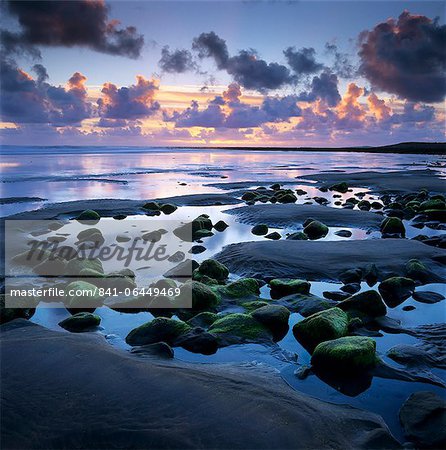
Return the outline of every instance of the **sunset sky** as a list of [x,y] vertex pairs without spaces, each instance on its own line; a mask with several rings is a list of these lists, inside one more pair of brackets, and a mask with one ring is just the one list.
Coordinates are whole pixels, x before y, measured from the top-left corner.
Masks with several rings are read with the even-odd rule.
[[446,53],[446,29],[443,2],[340,1],[241,1],[125,1],[118,2],[79,0],[74,2],[58,1],[3,2],[0,24],[2,45],[1,88],[1,143],[22,145],[273,146],[319,146],[324,147],[381,145],[405,141],[445,141]]

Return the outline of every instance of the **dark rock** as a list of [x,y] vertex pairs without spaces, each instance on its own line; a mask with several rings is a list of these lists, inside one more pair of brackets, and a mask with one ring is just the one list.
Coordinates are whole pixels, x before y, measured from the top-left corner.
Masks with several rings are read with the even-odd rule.
[[143,206],[143,208],[149,210],[156,211],[160,209],[160,205],[156,202],[151,201],[146,203]]
[[177,210],[177,206],[167,203],[166,204],[162,204],[160,207],[160,209],[164,214],[169,215],[173,213],[173,212]]
[[265,326],[274,334],[277,332],[283,332],[284,330],[288,330],[288,320],[290,315],[290,311],[286,307],[278,305],[267,305],[254,310],[251,314],[253,318]]
[[199,267],[198,263],[194,260],[188,259],[183,261],[176,266],[169,270],[164,274],[164,277],[169,278],[192,278],[193,271]]
[[360,283],[349,283],[344,285],[340,288],[341,290],[342,291],[350,294],[354,294],[360,291],[361,288]]
[[305,233],[300,231],[301,232],[295,232],[291,234],[286,237],[287,240],[308,240],[308,237]]
[[222,281],[226,280],[229,274],[229,271],[227,267],[219,262],[213,259],[208,259],[203,261],[198,268],[198,272],[202,275],[205,275],[218,281]]
[[359,209],[365,211],[369,211],[371,209],[371,205],[369,201],[365,200],[361,200],[357,205]]
[[85,312],[80,312],[67,318],[60,322],[59,321],[59,326],[69,331],[74,332],[81,332],[90,330],[100,325],[101,319],[98,315]]
[[210,312],[205,311],[198,314],[187,321],[188,324],[194,327],[208,328],[219,316],[217,314]]
[[275,299],[287,296],[293,294],[302,294],[307,295],[310,291],[311,284],[307,281],[296,279],[272,279],[269,284],[271,289],[271,297]]
[[363,274],[361,269],[351,269],[341,273],[339,277],[340,281],[341,281],[345,284],[356,283],[360,283],[362,279]]
[[316,220],[314,220],[307,224],[304,229],[304,233],[310,238],[308,239],[314,240],[319,239],[324,237],[328,234],[329,230],[329,228],[324,224]]
[[331,185],[329,188],[330,190],[339,192],[344,193],[346,193],[348,190],[348,184],[345,182],[341,182]]
[[415,283],[412,279],[408,278],[400,277],[393,277],[387,279],[380,283],[378,289],[383,299],[387,305],[392,308],[397,306],[412,295],[415,289]]
[[342,291],[324,291],[323,294],[324,297],[328,299],[336,301],[340,301],[345,300],[345,299],[350,297],[350,294]]
[[446,402],[434,392],[422,391],[411,394],[408,399],[404,402],[399,412],[399,418],[404,430],[405,436],[411,441],[415,443],[418,448],[429,448],[436,449],[445,448],[446,444],[446,427],[444,426],[446,422]]
[[388,218],[384,219],[380,226],[380,227],[382,234],[391,235],[401,235],[403,238],[405,235],[405,228],[400,218],[396,217],[386,217]]
[[378,282],[379,277],[379,273],[378,269],[375,264],[368,264],[365,269],[363,277],[366,282],[370,287],[374,285]]
[[156,343],[150,344],[132,348],[130,353],[149,355],[167,359],[171,359],[174,358],[174,351],[167,343],[163,342],[158,342]]
[[347,238],[352,236],[352,232],[348,230],[338,230],[340,231],[336,231],[334,234],[338,236]]
[[222,220],[221,220],[214,224],[214,229],[215,229],[220,232],[224,231],[229,225],[225,222]]
[[97,222],[100,220],[100,216],[96,211],[90,210],[85,210],[80,214],[78,215],[76,219],[81,222],[89,222],[89,221],[93,222]]
[[205,247],[201,245],[196,245],[192,246],[189,252],[189,253],[193,254],[197,254],[202,253],[205,251],[206,251],[206,247]]
[[356,312],[366,316],[375,317],[384,316],[387,311],[386,307],[381,298],[378,292],[371,290],[362,292],[352,296],[345,300],[344,300],[337,305],[340,308],[345,311]]
[[445,299],[445,298],[446,297],[439,293],[428,291],[417,291],[412,295],[413,299],[421,303],[425,303],[432,304],[437,303]]
[[274,240],[279,240],[281,239],[281,235],[277,232],[273,232],[268,234],[264,237],[267,239]]
[[215,353],[218,349],[218,341],[216,336],[203,330],[204,329],[198,327],[193,329],[188,332],[181,335],[175,342],[175,346],[179,346],[193,353],[198,353],[206,355],[210,355]]
[[251,233],[255,235],[266,235],[268,232],[268,226],[264,224],[259,224],[257,225],[256,225],[251,229]]
[[411,305],[406,305],[408,306],[404,306],[402,309],[402,310],[407,311],[411,311],[416,309],[415,306]]

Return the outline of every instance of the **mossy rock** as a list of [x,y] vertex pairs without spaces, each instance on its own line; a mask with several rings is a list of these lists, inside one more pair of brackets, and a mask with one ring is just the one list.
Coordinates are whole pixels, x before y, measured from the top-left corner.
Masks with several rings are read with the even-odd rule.
[[311,358],[311,364],[317,368],[329,370],[333,372],[351,374],[351,373],[364,371],[373,367],[377,363],[376,350],[376,343],[372,338],[359,336],[346,336],[337,339],[323,342],[317,345]]
[[74,309],[95,308],[101,306],[103,302],[103,297],[99,294],[97,286],[85,281],[74,281],[65,286],[65,303],[67,307]]
[[198,270],[199,269],[195,269],[192,275],[192,279],[196,281],[198,281],[209,286],[217,285],[220,283],[216,280],[206,275],[202,275]]
[[388,306],[392,308],[397,306],[412,295],[415,290],[415,283],[412,279],[404,277],[392,277],[387,279],[380,283],[378,289],[385,302]]
[[212,309],[216,307],[219,303],[219,299],[217,295],[206,285],[200,282],[196,281],[191,281],[192,293],[192,306],[194,310],[201,310]]
[[361,200],[357,205],[359,209],[365,211],[369,211],[371,208],[371,203],[369,201],[365,200]]
[[241,199],[245,201],[250,201],[254,200],[258,197],[258,193],[257,193],[254,191],[247,191],[242,195]]
[[295,324],[293,328],[293,333],[295,337],[305,348],[311,352],[320,343],[325,341],[339,338],[348,334],[348,316],[342,309],[335,307],[314,314]]
[[89,210],[84,210],[83,212],[78,215],[76,219],[79,221],[92,221],[96,222],[100,220],[101,217],[100,216],[96,211],[88,209]]
[[137,346],[150,344],[158,342],[165,342],[172,346],[177,338],[186,333],[192,328],[185,322],[163,317],[158,317],[149,322],[148,322],[132,330],[127,336],[125,340],[130,346]]
[[347,192],[349,187],[347,183],[345,182],[342,182],[331,185],[328,190],[340,192],[341,193],[345,193]]
[[358,313],[365,316],[372,317],[378,317],[386,315],[387,309],[379,293],[373,290],[368,290],[354,295],[342,301],[338,305],[339,308],[350,313]]
[[382,234],[395,234],[400,235],[404,237],[405,235],[405,227],[403,223],[400,218],[396,217],[387,217],[387,218],[383,220],[380,226],[380,231],[381,229]]
[[86,259],[88,258],[78,259],[80,258],[75,258],[68,261],[65,270],[67,276],[80,276],[83,271],[89,269],[103,274],[104,272],[103,268],[102,263],[98,258]]
[[261,340],[270,337],[268,330],[261,323],[256,320],[249,314],[233,313],[224,316],[216,320],[209,328],[209,332],[218,336],[223,335],[230,339],[234,337],[243,340]]
[[281,235],[277,232],[276,231],[271,233],[270,233],[265,236],[266,239],[275,240],[279,240],[281,239]]
[[282,195],[281,195],[278,193],[276,193],[275,197],[276,197],[278,202],[281,203],[294,203],[297,201],[297,197],[290,191],[291,192],[287,192]]
[[269,284],[271,289],[271,297],[276,299],[287,296],[293,294],[309,294],[311,285],[308,281],[296,279],[272,279]]
[[196,327],[207,328],[218,319],[219,316],[215,313],[204,311],[205,312],[201,312],[190,319],[186,322],[191,326]]
[[438,221],[445,223],[446,221],[446,210],[444,209],[429,209],[422,212],[427,216],[428,219]]
[[303,231],[307,235],[309,239],[314,240],[319,239],[324,237],[328,234],[329,230],[329,228],[324,224],[316,220],[312,220],[308,225],[306,225]]
[[198,268],[198,272],[202,275],[205,275],[218,281],[222,281],[226,280],[229,274],[229,269],[224,265],[217,261],[213,259],[208,259],[203,261]]
[[255,301],[245,302],[240,305],[248,312],[251,312],[259,308],[266,306],[270,305],[269,304],[267,301],[259,300],[253,300]]
[[51,252],[47,250],[42,249],[39,247],[34,250],[32,249],[27,250],[16,255],[11,259],[14,263],[25,266],[30,267],[34,267],[40,264],[44,261],[53,256]]
[[421,203],[420,208],[419,206],[420,211],[433,210],[445,210],[446,208],[446,204],[444,200],[438,199],[431,199]]
[[263,306],[254,310],[251,314],[252,317],[270,330],[274,335],[278,332],[287,331],[288,329],[288,322],[290,315],[290,311],[286,307],[279,305],[273,305],[269,305]]
[[252,278],[243,278],[223,286],[217,286],[213,287],[213,290],[223,297],[228,298],[247,298],[258,295],[260,292],[258,281]]
[[78,242],[84,242],[88,241],[93,242],[98,246],[103,244],[105,240],[103,236],[101,231],[97,228],[92,227],[94,228],[90,228],[80,231],[77,236]]
[[67,318],[60,322],[59,321],[59,326],[71,332],[81,332],[89,330],[96,327],[100,325],[101,319],[98,315],[86,312],[79,312]]
[[162,204],[160,207],[160,209],[164,214],[169,215],[176,211],[178,207],[172,204],[166,203],[167,204]]
[[431,273],[423,263],[417,259],[412,259],[406,263],[406,273],[407,277],[422,283],[427,283],[431,281],[432,275]]
[[251,233],[255,235],[262,236],[267,234],[269,229],[267,225],[263,224],[257,224],[251,229]]

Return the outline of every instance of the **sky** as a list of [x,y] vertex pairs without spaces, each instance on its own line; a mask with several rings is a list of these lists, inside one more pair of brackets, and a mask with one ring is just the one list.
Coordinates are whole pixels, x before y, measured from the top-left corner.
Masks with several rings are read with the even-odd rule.
[[112,1],[34,1],[4,1],[1,5],[0,137],[2,144],[25,145],[221,146],[332,147],[382,145],[408,141],[445,142],[446,45],[445,2],[355,1]]

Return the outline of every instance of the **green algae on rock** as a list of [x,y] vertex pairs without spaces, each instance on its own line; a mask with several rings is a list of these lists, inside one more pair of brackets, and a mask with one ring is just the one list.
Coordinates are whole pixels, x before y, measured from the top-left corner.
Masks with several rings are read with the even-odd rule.
[[297,279],[281,279],[278,278],[271,280],[269,284],[271,289],[271,297],[276,299],[287,296],[293,294],[309,294],[310,289],[311,285],[308,281]]
[[345,336],[348,332],[348,316],[342,309],[335,307],[314,314],[295,324],[293,328],[293,333],[296,339],[307,349],[311,352],[319,343]]
[[337,339],[323,342],[316,346],[311,358],[311,362],[316,368],[328,369],[334,372],[350,374],[352,372],[363,371],[373,367],[377,363],[376,348],[376,343],[371,337],[355,336],[346,336]]
[[314,240],[319,239],[324,237],[328,234],[329,230],[329,228],[324,224],[316,220],[314,220],[310,222],[310,223],[306,225],[303,231],[307,235],[309,239]]
[[71,332],[80,332],[89,330],[96,327],[100,325],[101,319],[98,315],[86,312],[79,312],[59,322],[59,326]]

